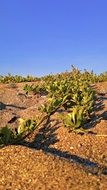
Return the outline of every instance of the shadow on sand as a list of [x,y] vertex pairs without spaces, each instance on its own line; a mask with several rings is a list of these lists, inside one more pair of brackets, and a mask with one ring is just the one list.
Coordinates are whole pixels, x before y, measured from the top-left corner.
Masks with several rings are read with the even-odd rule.
[[[56,131],[58,128],[58,121],[56,122],[54,126],[51,127],[48,120],[48,122],[44,125],[44,127],[40,129],[32,142],[28,142],[24,141],[25,142],[20,143],[20,145],[29,147],[30,148],[37,150],[41,150],[44,151],[45,154],[51,154],[55,156],[56,157],[58,157],[72,163],[76,163],[78,165],[82,166],[83,169],[88,173],[90,173],[94,175],[107,175],[107,168],[106,166],[102,166],[99,164],[95,162],[93,162],[88,159],[83,158],[79,156],[72,154],[71,153],[67,151],[63,151],[53,147],[51,146],[53,145],[60,140],[57,138],[57,134]],[[56,126],[57,124],[57,128]]]
[[107,100],[107,97],[102,96],[100,95],[97,99],[96,103],[94,107],[93,113],[90,118],[88,122],[85,124],[84,128],[86,129],[90,129],[96,127],[97,124],[100,123],[101,120],[107,120],[107,111],[103,111],[105,107],[104,100]]
[[[43,150],[45,154],[51,154],[55,156],[56,157],[58,157],[72,163],[76,163],[79,167],[79,165],[88,173],[90,173],[94,175],[107,175],[107,167],[105,166],[101,166],[101,165],[97,163],[73,154],[67,151],[63,151],[53,147],[51,146],[53,145],[60,140],[57,138],[57,134],[56,130],[58,129],[59,123],[57,120],[53,127],[50,124],[50,120],[49,120],[42,126],[44,127],[40,128],[38,132],[35,136],[33,141],[31,142],[25,141],[25,140],[22,142],[17,144],[31,148],[37,150]],[[101,119],[107,120],[107,112],[103,112],[103,113],[96,116],[95,114],[95,118],[90,122],[89,123],[90,128],[95,127],[96,123],[100,121],[101,121]],[[96,105],[95,110],[95,111],[99,111],[103,110],[104,106],[103,101],[102,99],[99,99]]]
[[24,107],[22,107],[11,104],[5,104],[1,102],[0,103],[0,110],[3,110],[8,108],[13,109],[11,108],[22,109],[27,109]]

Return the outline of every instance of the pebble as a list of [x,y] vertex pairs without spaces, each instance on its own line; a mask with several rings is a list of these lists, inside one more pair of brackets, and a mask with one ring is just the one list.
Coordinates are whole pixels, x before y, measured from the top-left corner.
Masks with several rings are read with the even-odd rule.
[[71,150],[75,148],[74,147],[70,147]]

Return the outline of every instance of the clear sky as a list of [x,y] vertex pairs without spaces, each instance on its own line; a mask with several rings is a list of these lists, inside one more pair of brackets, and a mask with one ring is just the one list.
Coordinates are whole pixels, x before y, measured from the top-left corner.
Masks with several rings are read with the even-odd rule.
[[99,73],[107,70],[107,0],[0,0],[0,74],[8,74],[6,73],[25,75],[29,74],[36,75],[45,75],[45,74],[61,72],[70,69],[72,64],[76,66],[81,69],[85,68],[89,70],[94,70],[94,72]]

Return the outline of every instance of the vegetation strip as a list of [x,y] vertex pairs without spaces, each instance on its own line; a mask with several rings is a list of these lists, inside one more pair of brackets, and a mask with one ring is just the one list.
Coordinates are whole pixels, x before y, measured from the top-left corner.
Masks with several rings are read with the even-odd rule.
[[[57,110],[61,109],[62,113],[59,112],[60,116],[60,120],[61,118],[63,122],[63,125],[69,129],[71,131],[82,134],[90,132],[89,130],[88,130],[84,127],[91,118],[93,113],[94,108],[96,99],[96,92],[92,89],[91,84],[91,83],[95,81],[96,75],[93,74],[86,71],[83,73],[77,69],[73,67],[72,72],[68,72],[56,75],[50,75],[43,78],[39,85],[33,86],[35,85],[30,85],[26,84],[23,90],[24,90],[27,96],[28,96],[30,92],[34,92],[34,94],[39,94],[44,95],[44,93],[47,97],[47,102],[42,105],[38,108],[40,112],[45,113],[44,117],[38,121],[38,119],[33,120],[31,119],[24,119],[20,118],[18,127],[17,127],[14,132],[8,125],[3,128],[0,129],[0,146],[5,145],[17,143],[25,139],[26,138],[46,120],[48,120]],[[12,79],[9,81],[13,80],[12,76],[8,76]],[[34,80],[32,77],[30,79]],[[5,81],[6,82],[7,78]]]

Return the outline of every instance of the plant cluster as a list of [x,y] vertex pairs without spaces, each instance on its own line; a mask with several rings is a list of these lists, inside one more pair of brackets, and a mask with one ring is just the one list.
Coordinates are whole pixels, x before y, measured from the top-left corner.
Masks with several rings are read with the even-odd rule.
[[14,76],[10,74],[9,74],[5,76],[0,75],[0,83],[14,83],[27,82],[31,82],[41,80],[39,78],[31,76],[27,75],[29,76],[24,77],[17,75]]
[[63,122],[65,126],[70,128],[71,130],[75,130],[79,129],[83,130],[84,129],[84,125],[86,122],[90,117],[94,107],[95,101],[95,92],[90,86],[89,81],[88,81],[83,77],[84,75],[78,70],[74,68],[72,75],[68,76],[59,75],[56,79],[54,77],[50,82],[46,83],[46,88],[48,92],[48,95],[49,99],[48,103],[42,106],[42,111],[47,112],[45,113],[50,114],[56,106],[57,107],[64,107],[62,108],[66,110],[66,115],[63,115]]
[[90,85],[92,81],[88,79],[90,75],[89,73],[82,73],[77,69],[73,67],[72,72],[68,73],[68,72],[60,74],[49,76],[48,77],[44,79],[43,83],[40,83],[40,85],[30,85],[26,84],[24,88],[24,89],[27,95],[31,92],[34,92],[34,94],[43,92],[47,93],[47,103],[43,104],[39,109],[40,111],[45,113],[45,117],[44,115],[38,122],[30,119],[26,120],[27,119],[21,119],[19,120],[19,124],[16,130],[14,131],[12,130],[7,126],[1,129],[0,130],[0,144],[6,144],[18,142],[23,139],[31,133],[38,127],[43,123],[43,121],[47,119],[56,112],[60,109],[64,111],[62,113],[58,112],[61,116],[64,126],[68,128],[72,131],[74,131],[80,133],[85,133],[86,131],[84,128],[84,124],[90,119],[91,115],[93,112],[96,96],[95,97],[95,92],[91,87]]
[[23,89],[25,91],[26,95],[29,95],[31,93],[36,94],[40,93],[38,94],[47,94],[47,89],[46,91],[45,85],[44,87],[42,83],[42,85],[38,85],[30,84],[32,85],[26,84],[25,85]]
[[31,132],[36,128],[37,124],[36,120],[26,119],[24,119],[20,118],[19,120],[19,124],[17,128],[14,130],[13,130],[8,126],[7,125],[4,127],[0,129],[0,144],[1,146],[11,144],[17,143],[19,141],[23,138],[25,134]]
[[7,74],[9,75],[4,76],[0,75],[0,83],[12,83],[29,82],[35,82],[39,80],[39,81],[41,80],[47,83],[48,81],[50,84],[50,81],[55,80],[55,79],[65,77],[63,78],[69,77],[73,77],[74,79],[75,75],[75,74],[82,77],[82,80],[85,80],[92,84],[92,83],[101,82],[106,82],[107,80],[107,72],[102,73],[98,75],[93,72],[94,71],[88,72],[90,71],[84,70],[82,73],[79,69],[75,68],[72,64],[72,68],[71,71],[68,72],[67,70],[66,72],[59,74],[55,74],[57,75],[50,74],[46,76],[42,77],[38,78],[40,77],[34,77],[29,75],[25,77],[20,76],[18,75],[14,75],[14,76],[9,73]]

